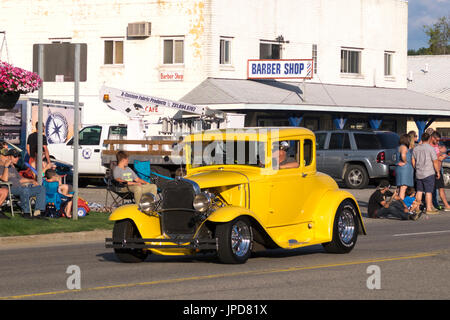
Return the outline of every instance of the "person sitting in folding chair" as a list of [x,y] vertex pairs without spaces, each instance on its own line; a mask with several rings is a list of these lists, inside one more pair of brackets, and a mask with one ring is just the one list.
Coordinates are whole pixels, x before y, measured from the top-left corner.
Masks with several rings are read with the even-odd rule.
[[30,197],[36,197],[35,211],[34,216],[39,217],[41,212],[44,212],[46,206],[45,197],[45,188],[41,186],[34,180],[21,177],[15,167],[18,161],[20,155],[18,151],[14,149],[12,149],[7,152],[8,159],[4,164],[0,166],[0,180],[7,182],[11,182],[11,194],[18,195],[20,198],[20,205],[24,213],[24,218],[32,218],[30,204]]
[[[67,218],[71,218],[73,195],[69,191],[69,185],[61,183],[61,178],[54,169],[48,169],[45,173],[45,178],[43,184],[46,190],[46,203],[47,207],[46,214],[54,215],[54,217],[64,216]],[[54,206],[55,212],[48,212],[49,205]]]
[[[3,205],[8,196],[9,190],[8,192],[8,187],[5,185],[1,185],[2,181],[0,178],[0,219],[9,219],[9,217],[4,214],[1,210],[1,208]],[[7,155],[8,151],[7,144],[2,141],[0,141],[0,149],[1,147],[0,154],[0,166],[4,165],[8,159]]]
[[128,167],[128,161],[129,161],[127,153],[124,151],[118,151],[116,155],[117,161],[117,165],[113,171],[113,176],[116,181],[126,184],[128,188],[134,195],[135,202],[139,204],[142,194],[147,193],[151,193],[157,196],[157,185],[149,183],[138,177],[132,169]]

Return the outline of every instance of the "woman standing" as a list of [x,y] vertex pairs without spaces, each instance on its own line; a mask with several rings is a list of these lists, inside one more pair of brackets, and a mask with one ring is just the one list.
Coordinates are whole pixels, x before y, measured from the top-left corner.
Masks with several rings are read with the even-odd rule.
[[399,144],[398,152],[397,154],[398,162],[396,166],[396,185],[399,189],[399,197],[404,200],[407,187],[414,187],[414,165],[410,146],[411,146],[410,136],[408,134],[404,134],[400,137]]

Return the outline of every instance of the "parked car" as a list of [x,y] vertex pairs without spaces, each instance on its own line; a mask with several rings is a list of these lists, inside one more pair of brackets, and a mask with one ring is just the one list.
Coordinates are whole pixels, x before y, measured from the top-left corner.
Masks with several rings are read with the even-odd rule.
[[327,174],[336,179],[343,180],[348,188],[357,189],[365,188],[369,184],[369,179],[390,178],[394,171],[397,158],[397,154],[399,137],[396,133],[387,131],[335,130],[333,131],[316,131],[317,151],[317,170]]
[[[122,205],[112,213],[109,219],[115,222],[111,238],[106,239],[106,248],[113,248],[118,259],[124,262],[139,262],[144,260],[149,253],[164,255],[190,255],[200,252],[215,252],[222,263],[245,263],[255,248],[281,248],[292,249],[321,243],[327,252],[348,253],[355,247],[358,234],[366,234],[357,200],[351,193],[340,189],[332,178],[316,171],[315,137],[312,131],[302,128],[257,129],[236,129],[230,134],[223,130],[208,131],[187,136],[183,142],[187,161],[186,166],[187,176],[167,182],[161,193],[161,201],[151,194],[144,195],[139,204]],[[282,151],[286,152],[287,158],[283,160]]]

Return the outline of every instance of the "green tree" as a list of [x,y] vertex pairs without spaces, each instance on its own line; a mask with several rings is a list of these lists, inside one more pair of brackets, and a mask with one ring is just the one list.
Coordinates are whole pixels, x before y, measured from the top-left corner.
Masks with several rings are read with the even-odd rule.
[[437,22],[430,26],[424,25],[424,32],[428,35],[429,39],[428,41],[430,54],[436,55],[441,54],[450,54],[450,47],[449,43],[450,37],[450,30],[449,26],[450,22],[450,15],[448,16],[444,16],[439,18]]

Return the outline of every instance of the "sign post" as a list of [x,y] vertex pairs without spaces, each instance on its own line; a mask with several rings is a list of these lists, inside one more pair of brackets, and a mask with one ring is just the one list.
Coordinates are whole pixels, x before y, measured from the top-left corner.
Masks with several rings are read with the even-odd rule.
[[78,166],[79,144],[79,129],[78,131],[79,123],[79,93],[80,71],[80,44],[75,44],[75,52],[74,75],[74,133],[73,146],[74,150],[73,157],[73,169],[74,167],[73,176],[73,189],[74,191],[72,209],[72,219],[77,221],[78,217]]
[[[72,219],[77,221],[78,215],[78,172],[79,132],[80,114],[79,105],[79,85],[80,81],[86,81],[87,67],[87,44],[57,43],[50,44],[38,44],[33,46],[33,71],[37,66],[39,75],[43,81],[56,82],[63,82],[74,81],[74,131],[73,146],[74,150],[73,161],[73,189],[74,193],[73,198],[73,208]],[[38,182],[42,183],[42,138],[43,98],[42,85],[39,91],[39,97],[38,130],[40,134],[38,134]],[[44,59],[44,52],[45,54],[45,62]]]
[[[37,176],[37,181],[39,185],[42,185],[43,175],[43,169],[42,160],[43,138],[42,134],[43,130],[43,85],[41,85],[38,92],[39,103],[38,112],[38,126],[36,127],[37,133],[37,156],[36,163],[38,175]],[[39,53],[38,57],[39,65],[38,67],[40,79],[44,79],[44,49],[42,43],[39,47]]]

